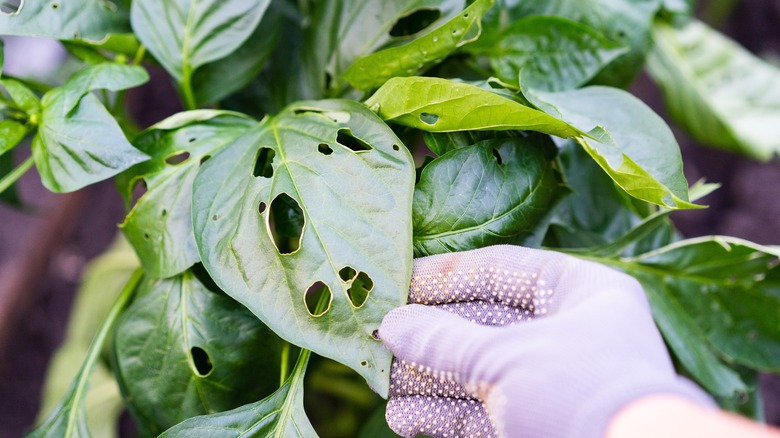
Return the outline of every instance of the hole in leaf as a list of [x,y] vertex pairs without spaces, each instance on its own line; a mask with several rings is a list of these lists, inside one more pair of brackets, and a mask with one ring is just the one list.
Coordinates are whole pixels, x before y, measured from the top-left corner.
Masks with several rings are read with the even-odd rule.
[[416,34],[427,28],[441,17],[441,12],[436,9],[419,9],[398,19],[389,32],[390,36],[395,37],[403,37]]
[[373,339],[378,340],[380,339],[378,334],[378,330],[373,330],[371,335]]
[[332,80],[332,76],[329,72],[325,72],[324,75],[324,89],[327,90],[331,88]]
[[318,152],[319,152],[324,155],[329,155],[333,153],[333,151],[329,145],[324,143],[320,143],[318,146]]
[[200,166],[212,157],[209,155],[204,155],[200,160]]
[[348,296],[353,306],[359,308],[364,304],[374,286],[372,279],[364,272],[360,272],[353,281],[352,284],[348,290]]
[[339,272],[339,276],[343,282],[347,282],[351,280],[355,277],[357,273],[353,268],[349,266],[344,266]]
[[367,360],[364,360],[360,362],[360,365],[364,367],[368,366],[369,364]]
[[310,315],[314,317],[318,317],[324,315],[330,308],[330,304],[332,300],[332,294],[330,289],[327,285],[320,281],[317,281],[308,288],[305,294],[305,301],[307,309]]
[[352,134],[351,130],[343,128],[338,130],[337,138],[337,142],[342,145],[357,153],[360,152],[369,151],[373,149],[372,147],[362,140],[356,137]]
[[394,144],[393,147],[392,147],[394,151],[398,151],[400,150],[400,146],[396,144]]
[[259,214],[263,214],[265,212],[266,208],[267,207],[265,202],[260,202],[258,208]]
[[150,234],[148,233],[144,233],[144,238],[147,240],[151,239],[150,238]]
[[166,158],[165,162],[170,165],[177,165],[182,163],[189,159],[190,155],[189,152],[183,151],[170,156]]
[[219,219],[219,215],[218,214],[214,214],[212,217],[213,222],[214,221],[217,221]]
[[161,216],[163,217],[167,216],[168,211],[166,210],[168,209],[162,209]]
[[433,125],[438,121],[439,117],[438,115],[427,113],[421,113],[420,116],[420,120],[424,123],[429,125]]
[[15,15],[20,11],[22,4],[22,0],[5,0],[0,2],[0,11],[4,14],[11,15]]
[[273,175],[273,170],[272,163],[276,153],[271,148],[263,147],[258,150],[258,151],[253,173],[254,177],[260,177],[271,178]]
[[140,178],[133,182],[133,188],[131,194],[131,200],[129,205],[135,205],[141,197],[143,197],[147,191],[147,186],[145,180]]
[[297,201],[285,193],[281,193],[274,198],[270,205],[270,211],[268,217],[268,224],[269,232],[277,249],[280,254],[290,254],[296,251],[300,248],[301,240],[305,221],[303,213]]
[[335,123],[340,124],[349,122],[351,118],[351,114],[347,112],[343,111],[326,111],[317,109],[309,108],[300,108],[293,110],[293,114],[297,116],[303,116],[309,114],[320,114],[330,119]]
[[201,377],[205,377],[212,371],[213,367],[212,363],[208,354],[206,351],[199,347],[196,346],[191,348],[190,352],[193,363],[196,369],[197,374]]
[[501,165],[503,162],[503,160],[498,150],[499,149],[493,148],[492,151],[492,153],[494,157],[496,160],[497,164]]
[[192,143],[196,141],[196,138],[194,137],[192,137],[187,140],[189,141],[187,142]]
[[51,6],[51,8],[55,10],[59,9],[60,6],[59,3],[52,3]]

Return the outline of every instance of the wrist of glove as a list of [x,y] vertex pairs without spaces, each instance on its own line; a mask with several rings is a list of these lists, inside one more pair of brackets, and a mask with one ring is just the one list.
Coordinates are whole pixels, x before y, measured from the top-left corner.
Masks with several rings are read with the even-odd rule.
[[463,437],[521,436],[558,438],[602,436],[611,417],[624,405],[645,395],[661,393],[679,394],[705,405],[713,405],[709,397],[696,386],[678,377],[654,322],[641,286],[631,277],[598,264],[551,252],[510,246],[496,246],[478,250],[427,257],[415,260],[409,304],[386,315],[378,334],[396,356],[391,372],[391,389],[386,416],[393,431],[404,436]]

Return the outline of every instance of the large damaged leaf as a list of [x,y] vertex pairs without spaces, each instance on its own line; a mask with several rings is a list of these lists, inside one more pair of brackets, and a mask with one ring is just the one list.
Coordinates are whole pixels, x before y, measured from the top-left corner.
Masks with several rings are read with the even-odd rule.
[[141,85],[148,80],[148,75],[142,67],[104,63],[89,67],[72,76],[65,84],[46,93],[42,100],[43,110],[38,132],[32,143],[33,156],[44,186],[54,192],[70,192],[113,176],[138,163],[147,160],[148,156],[135,148],[130,144],[116,120],[91,91],[98,89],[121,90]]
[[126,10],[116,4],[121,2],[101,0],[71,0],[54,2],[38,0],[17,0],[18,7],[4,5],[0,14],[0,28],[3,35],[19,35],[60,39],[64,40],[73,39],[78,39],[98,41],[103,39],[109,34],[129,31],[128,15]]
[[674,121],[689,132],[699,142],[737,152],[767,161],[780,152],[780,90],[780,69],[762,60],[719,33],[700,22],[694,20],[678,30],[666,24],[657,23],[653,30],[655,46],[648,59],[649,72],[664,92],[666,105]]
[[[390,128],[360,103],[341,100],[296,103],[250,130],[204,164],[195,181],[193,196],[193,220],[196,239],[203,263],[217,283],[287,341],[343,363],[359,372],[382,396],[387,394],[391,355],[373,335],[387,311],[404,304],[411,271],[411,206],[415,172],[410,154]],[[317,301],[327,303],[323,311],[316,310]]]
[[162,121],[143,132],[133,142],[136,147],[152,157],[149,161],[138,164],[120,175],[117,180],[121,193],[129,202],[134,187],[142,178],[148,190],[137,202],[120,226],[138,254],[144,268],[152,277],[165,278],[181,273],[200,260],[192,231],[191,209],[192,185],[201,163],[258,122],[239,113],[213,110],[197,110],[177,114]]
[[114,345],[117,378],[130,411],[145,434],[156,435],[172,426],[193,416],[221,412],[253,401],[273,392],[279,383],[282,342],[243,306],[220,292],[211,290],[190,270],[181,275],[167,280],[146,279],[139,287],[138,296],[125,313],[117,328]]
[[211,437],[217,438],[266,437],[308,438],[317,436],[306,415],[303,404],[303,390],[304,376],[310,355],[309,351],[303,350],[294,371],[278,390],[268,397],[255,403],[248,404],[227,412],[191,418],[164,432],[160,437],[167,438]]
[[474,249],[496,244],[513,242],[530,232],[547,213],[557,196],[562,184],[551,163],[555,155],[555,147],[547,136],[533,135],[526,137],[486,140],[473,145],[451,151],[432,161],[425,167],[415,190],[413,219],[415,256],[421,256]]

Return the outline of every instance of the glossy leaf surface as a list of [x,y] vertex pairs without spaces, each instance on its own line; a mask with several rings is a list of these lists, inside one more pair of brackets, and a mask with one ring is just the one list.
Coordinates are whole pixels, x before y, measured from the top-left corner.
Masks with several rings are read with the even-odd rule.
[[688,201],[688,185],[682,171],[682,160],[678,145],[671,131],[664,121],[641,101],[624,91],[607,87],[594,86],[581,89],[552,93],[525,90],[525,96],[539,107],[583,131],[591,132],[591,138],[580,137],[578,141],[613,181],[631,196],[655,204],[674,209],[701,208]]
[[[410,154],[390,129],[361,103],[340,100],[297,103],[241,137],[205,163],[195,181],[193,199],[194,232],[203,263],[216,281],[226,292],[244,304],[279,335],[294,344],[344,363],[359,372],[379,394],[387,394],[390,353],[372,335],[386,312],[405,303],[411,268],[411,211],[414,171]],[[339,270],[348,266],[371,277],[374,287],[363,306],[356,308],[347,297],[350,282],[341,281]],[[306,308],[306,292],[314,285],[328,286],[330,303],[320,317]],[[289,214],[289,223],[302,222],[295,239],[277,233],[278,216],[272,212]],[[298,208],[280,210],[292,204]]]
[[[90,91],[96,88],[107,88],[119,90],[135,86],[149,78],[140,67],[135,67],[101,64],[83,70],[62,86],[46,93],[42,101],[43,109],[38,135],[34,138],[32,148],[35,161],[43,183],[49,190],[56,192],[69,192],[113,176],[137,163],[145,161],[148,157],[130,144],[116,121],[99,100]],[[129,74],[113,75],[117,70],[134,72]]]
[[318,436],[306,416],[303,405],[303,392],[304,374],[308,363],[309,351],[303,351],[294,371],[285,383],[278,390],[268,397],[260,401],[242,406],[233,410],[221,413],[191,418],[164,432],[160,438],[185,438],[206,436],[217,438],[264,437],[278,437],[305,438]]
[[19,2],[19,9],[14,13],[0,13],[0,27],[3,35],[20,35],[61,39],[83,39],[95,41],[102,40],[108,33],[120,33],[128,30],[127,11],[117,6],[116,2],[95,0],[38,1],[25,0]]
[[180,273],[198,261],[199,257],[192,229],[191,209],[192,185],[201,162],[218,151],[257,122],[238,113],[212,110],[196,110],[177,114],[164,120],[145,131],[134,140],[134,146],[153,157],[148,161],[137,165],[117,177],[120,190],[128,202],[136,185],[142,178],[148,191],[141,197],[120,226],[139,255],[145,270],[153,277],[166,278]]
[[459,14],[441,26],[405,45],[389,48],[359,59],[350,66],[343,74],[343,78],[356,88],[365,91],[370,91],[380,86],[392,77],[411,76],[439,62],[460,47],[477,39],[481,31],[481,20],[483,15],[493,4],[496,0],[477,0]]
[[658,22],[654,28],[654,38],[656,45],[649,58],[648,64],[653,77],[663,90],[666,104],[672,118],[700,142],[741,153],[766,161],[780,152],[780,104],[780,69],[760,59],[716,31],[697,21],[692,21],[680,30]]
[[250,1],[238,0],[137,0],[132,3],[131,18],[134,31],[140,40],[177,81],[190,80],[192,74],[198,67],[225,57],[240,47],[243,42],[252,34],[271,0]]
[[591,28],[573,21],[550,16],[535,16],[522,19],[509,25],[501,35],[496,46],[489,53],[492,65],[498,77],[507,83],[518,85],[521,74],[524,83],[536,89],[551,91],[560,91],[580,86],[595,76],[602,68],[627,51],[626,47],[605,37]]
[[425,167],[415,190],[413,218],[415,257],[473,249],[512,241],[522,234],[531,232],[546,213],[559,191],[561,183],[550,163],[555,155],[555,147],[547,136],[536,135],[528,137],[488,140],[446,153]]
[[385,83],[366,103],[371,108],[385,121],[432,132],[443,132],[473,130],[530,130],[565,137],[573,137],[582,134],[579,130],[556,118],[545,113],[470,84],[432,77],[413,77],[409,78],[394,78]]
[[164,280],[147,280],[139,286],[138,297],[127,310],[117,328],[115,339],[116,372],[126,401],[142,430],[147,434],[158,434],[170,427],[193,416],[224,411],[255,400],[274,391],[278,384],[281,341],[243,306],[220,292],[210,290],[189,270],[180,276]]

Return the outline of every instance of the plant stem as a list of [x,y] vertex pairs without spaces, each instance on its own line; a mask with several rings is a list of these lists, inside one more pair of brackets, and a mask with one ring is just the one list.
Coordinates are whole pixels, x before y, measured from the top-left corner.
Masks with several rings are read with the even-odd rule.
[[145,45],[140,45],[134,57],[133,62],[134,65],[140,65],[144,57],[146,52],[146,48]]
[[23,162],[0,180],[0,193],[2,193],[10,187],[19,179],[33,166],[34,162],[33,157],[31,156]]
[[192,110],[197,109],[197,105],[195,99],[192,87],[191,80],[192,73],[189,68],[189,67],[185,65],[181,84],[181,88],[184,104],[187,110]]
[[[87,356],[84,361],[81,369],[74,384],[72,400],[78,401],[82,399],[86,390],[92,370],[98,359],[106,340],[119,316],[128,304],[134,293],[137,286],[143,275],[143,270],[139,267],[133,273],[109,311],[95,336],[90,344]],[[72,428],[75,424],[75,417],[77,414],[77,409],[71,409],[68,416],[67,431],[65,436],[71,436]]]
[[282,349],[280,363],[280,386],[282,386],[286,380],[288,375],[289,364],[289,360],[291,345],[289,342],[285,342],[285,343]]

